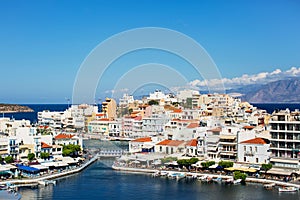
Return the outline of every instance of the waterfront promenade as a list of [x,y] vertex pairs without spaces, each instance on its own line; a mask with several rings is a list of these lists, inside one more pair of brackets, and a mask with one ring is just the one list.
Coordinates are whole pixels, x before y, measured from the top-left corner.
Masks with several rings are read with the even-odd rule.
[[66,171],[60,172],[39,177],[40,178],[32,178],[14,179],[3,181],[0,182],[0,185],[13,184],[18,187],[23,186],[32,185],[36,185],[40,182],[39,181],[51,180],[63,177],[81,172],[83,170],[97,160],[98,160],[99,156],[97,153],[96,155],[89,160],[85,163],[78,167],[77,168]]
[[[113,164],[112,169],[116,170],[121,171],[132,173],[139,173],[152,174],[158,171],[166,171],[170,173],[175,173],[182,172],[184,171],[166,170],[150,169],[146,168],[130,167],[124,167],[114,165]],[[300,189],[300,182],[298,183],[292,183],[274,180],[258,178],[247,177],[246,180],[246,182],[256,183],[263,184],[268,184],[273,183],[277,186],[281,186],[290,187],[288,186],[296,187]],[[193,177],[198,177],[209,176],[213,178],[221,177],[224,179],[234,178],[232,177],[234,176],[215,174],[211,174],[196,172],[183,172]]]

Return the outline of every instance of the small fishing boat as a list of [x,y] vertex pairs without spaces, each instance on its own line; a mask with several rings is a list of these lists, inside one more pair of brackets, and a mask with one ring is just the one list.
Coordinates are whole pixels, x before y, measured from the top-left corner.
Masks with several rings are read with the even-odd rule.
[[50,185],[51,184],[56,185],[56,181],[54,180],[41,180],[37,182],[39,183],[38,184],[45,186]]
[[295,192],[299,190],[299,188],[291,186],[287,187],[281,187],[277,190],[280,192]]
[[168,175],[168,172],[166,171],[161,171],[160,174],[161,177],[164,177]]
[[218,183],[222,183],[222,177],[220,176],[216,178],[213,178],[212,180],[213,182]]
[[242,179],[236,179],[238,180],[234,180],[233,183],[234,184],[240,184],[242,181]]
[[176,175],[176,179],[179,180],[186,177],[186,174],[184,173],[177,173]]
[[161,176],[160,171],[157,171],[152,174],[153,177],[157,177]]

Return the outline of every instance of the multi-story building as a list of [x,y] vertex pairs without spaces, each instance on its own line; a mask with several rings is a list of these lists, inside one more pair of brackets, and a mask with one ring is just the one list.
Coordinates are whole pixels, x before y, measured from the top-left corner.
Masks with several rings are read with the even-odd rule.
[[264,138],[252,138],[254,139],[247,140],[239,143],[238,146],[238,162],[248,163],[253,164],[264,164],[269,163],[270,152],[269,150],[270,144],[269,140],[268,140]]
[[271,149],[271,157],[270,162],[274,165],[279,167],[283,167],[299,169],[300,167],[300,114],[299,110],[295,110],[294,112],[290,112],[287,108],[287,110],[275,111],[272,116],[269,122],[270,126],[271,142],[270,151]]
[[165,123],[168,121],[167,117],[168,116],[164,115],[155,114],[150,117],[145,117],[142,119],[143,123],[142,131],[144,135],[148,136],[152,136],[159,135],[163,133]]
[[115,100],[110,98],[106,98],[104,102],[102,102],[102,114],[103,112],[105,114],[105,118],[107,118],[112,121],[113,120],[117,117],[116,111],[117,105]]
[[124,94],[122,98],[119,99],[119,106],[123,107],[128,106],[130,106],[128,105],[134,102],[134,97],[132,95]]

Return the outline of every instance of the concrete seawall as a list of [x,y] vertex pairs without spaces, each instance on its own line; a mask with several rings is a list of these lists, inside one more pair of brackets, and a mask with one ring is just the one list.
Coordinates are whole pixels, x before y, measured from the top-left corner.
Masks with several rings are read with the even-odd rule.
[[4,181],[1,181],[0,184],[8,184],[6,183],[14,184],[18,186],[25,186],[34,184],[38,184],[39,181],[50,180],[59,178],[74,174],[78,173],[80,172],[93,163],[97,160],[98,160],[98,155],[96,155],[90,160],[81,166],[81,167],[67,171],[55,174],[47,175],[39,178],[29,179],[31,178],[25,179],[16,179]]
[[[248,177],[247,179],[246,177],[246,182],[256,183],[265,184],[275,183],[278,186],[291,186],[296,187],[300,189],[300,184],[291,183],[273,180],[263,179],[254,178]],[[160,170],[154,169],[150,169],[134,168],[124,167],[112,166],[112,169],[120,171],[123,171],[137,173],[142,173],[149,174],[154,173],[158,171],[167,171],[171,173],[175,173],[179,171]],[[193,176],[209,176],[213,178],[221,177],[225,179],[232,178],[234,177],[226,175],[210,174],[201,173],[189,172],[185,172]]]

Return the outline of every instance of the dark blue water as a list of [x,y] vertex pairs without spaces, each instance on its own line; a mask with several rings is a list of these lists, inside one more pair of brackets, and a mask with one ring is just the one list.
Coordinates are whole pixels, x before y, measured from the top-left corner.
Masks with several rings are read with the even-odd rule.
[[266,110],[268,113],[272,114],[274,110],[278,109],[279,110],[284,110],[288,108],[292,111],[294,111],[296,109],[300,109],[300,103],[298,104],[290,103],[292,104],[280,103],[281,104],[275,103],[263,103],[265,104],[259,103],[260,104],[256,103],[251,104],[258,108]]
[[[53,111],[64,111],[68,108],[68,104],[24,104],[24,105],[29,107],[35,111],[33,112],[9,113],[4,113],[4,117],[6,117],[13,118],[18,120],[22,119],[26,119],[31,121],[33,123],[37,122],[37,113],[40,111],[46,110]],[[2,114],[1,118],[3,116]]]

